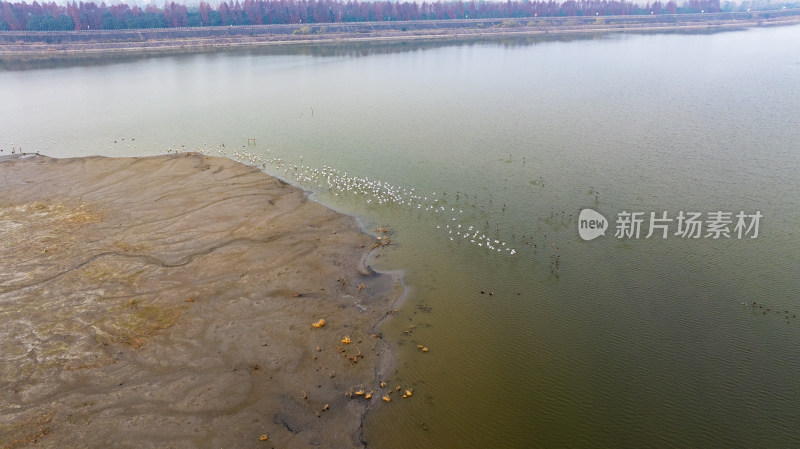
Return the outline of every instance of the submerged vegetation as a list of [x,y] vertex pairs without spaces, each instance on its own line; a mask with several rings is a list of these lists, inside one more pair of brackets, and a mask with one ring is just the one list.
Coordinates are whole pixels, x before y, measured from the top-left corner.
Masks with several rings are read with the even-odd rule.
[[99,6],[93,2],[71,2],[65,6],[55,3],[0,1],[0,31],[108,30],[253,25],[445,20],[624,15],[689,14],[796,8],[800,7],[800,3],[776,4],[746,1],[739,4],[717,0],[687,0],[680,3],[674,0],[639,3],[625,0],[567,0],[560,3],[551,0],[494,2],[476,1],[395,2],[386,1],[362,2],[355,0],[246,0],[242,1],[222,1],[217,7],[202,1],[196,8],[173,2],[165,3],[162,9],[152,4],[143,8],[122,3],[108,6],[103,1]]

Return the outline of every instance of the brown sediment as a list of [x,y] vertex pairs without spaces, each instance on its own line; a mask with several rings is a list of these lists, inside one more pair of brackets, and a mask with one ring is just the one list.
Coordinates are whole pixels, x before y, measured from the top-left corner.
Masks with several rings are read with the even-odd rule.
[[[402,290],[397,277],[365,269],[363,256],[374,239],[361,232],[355,220],[308,200],[305,192],[232,160],[192,154],[140,158],[102,158],[55,159],[31,155],[0,160],[0,447],[23,447],[35,440],[37,447],[249,447],[267,442],[276,447],[362,447],[360,423],[370,403],[381,399],[345,396],[357,384],[373,390],[391,364],[385,343],[374,332],[375,324],[385,317]],[[337,350],[344,335],[351,339],[345,351]]]

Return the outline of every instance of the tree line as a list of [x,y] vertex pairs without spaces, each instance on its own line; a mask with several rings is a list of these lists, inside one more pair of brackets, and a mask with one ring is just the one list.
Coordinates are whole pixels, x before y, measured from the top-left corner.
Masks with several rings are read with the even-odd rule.
[[215,7],[203,1],[193,8],[173,2],[165,3],[163,7],[151,5],[144,8],[122,4],[107,5],[103,2],[99,6],[93,2],[72,2],[65,6],[54,3],[0,1],[0,30],[20,31],[127,29],[278,24],[322,24],[327,23],[470,19],[525,18],[547,17],[590,16],[716,12],[721,11],[720,0],[686,0],[679,6],[675,0],[647,2],[643,5],[624,0],[567,0],[560,3],[553,0],[508,0],[504,2],[478,1],[425,1],[421,3],[404,1],[307,0],[226,0]]

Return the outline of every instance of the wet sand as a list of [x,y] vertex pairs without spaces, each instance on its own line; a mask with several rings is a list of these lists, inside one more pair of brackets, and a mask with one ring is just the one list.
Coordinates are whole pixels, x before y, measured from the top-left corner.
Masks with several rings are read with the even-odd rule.
[[[363,262],[376,240],[360,231],[357,221],[308,200],[304,192],[232,160],[189,154],[156,157],[55,159],[33,155],[0,159],[0,407],[0,448],[34,447],[222,447],[339,448],[364,447],[360,426],[367,409],[381,402],[380,380],[387,380],[390,356],[375,327],[397,300],[402,289],[396,276],[373,273]],[[374,392],[372,399],[346,394],[361,389]],[[325,327],[311,326],[324,318]]]

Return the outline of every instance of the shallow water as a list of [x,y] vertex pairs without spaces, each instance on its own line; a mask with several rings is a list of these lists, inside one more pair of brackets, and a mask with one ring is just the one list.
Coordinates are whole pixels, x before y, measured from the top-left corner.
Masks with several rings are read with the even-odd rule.
[[[360,217],[367,228],[388,227],[393,241],[372,259],[379,268],[405,268],[410,294],[398,313],[381,328],[398,353],[397,372],[387,382],[413,388],[413,397],[378,405],[367,421],[366,438],[373,447],[649,447],[672,446],[785,447],[800,441],[798,326],[800,258],[797,236],[800,141],[800,26],[708,34],[611,35],[571,40],[534,40],[314,49],[240,51],[131,60],[101,65],[69,64],[0,72],[3,99],[1,149],[16,147],[57,156],[150,154],[201,149],[259,164],[269,172],[309,189],[321,203]],[[677,215],[679,211],[763,213],[757,238],[683,239],[671,233],[668,238],[639,239],[614,238],[616,215],[623,211]],[[589,206],[612,222],[605,236],[585,242],[578,235],[578,212]],[[355,177],[381,182],[381,195],[354,193]]]

